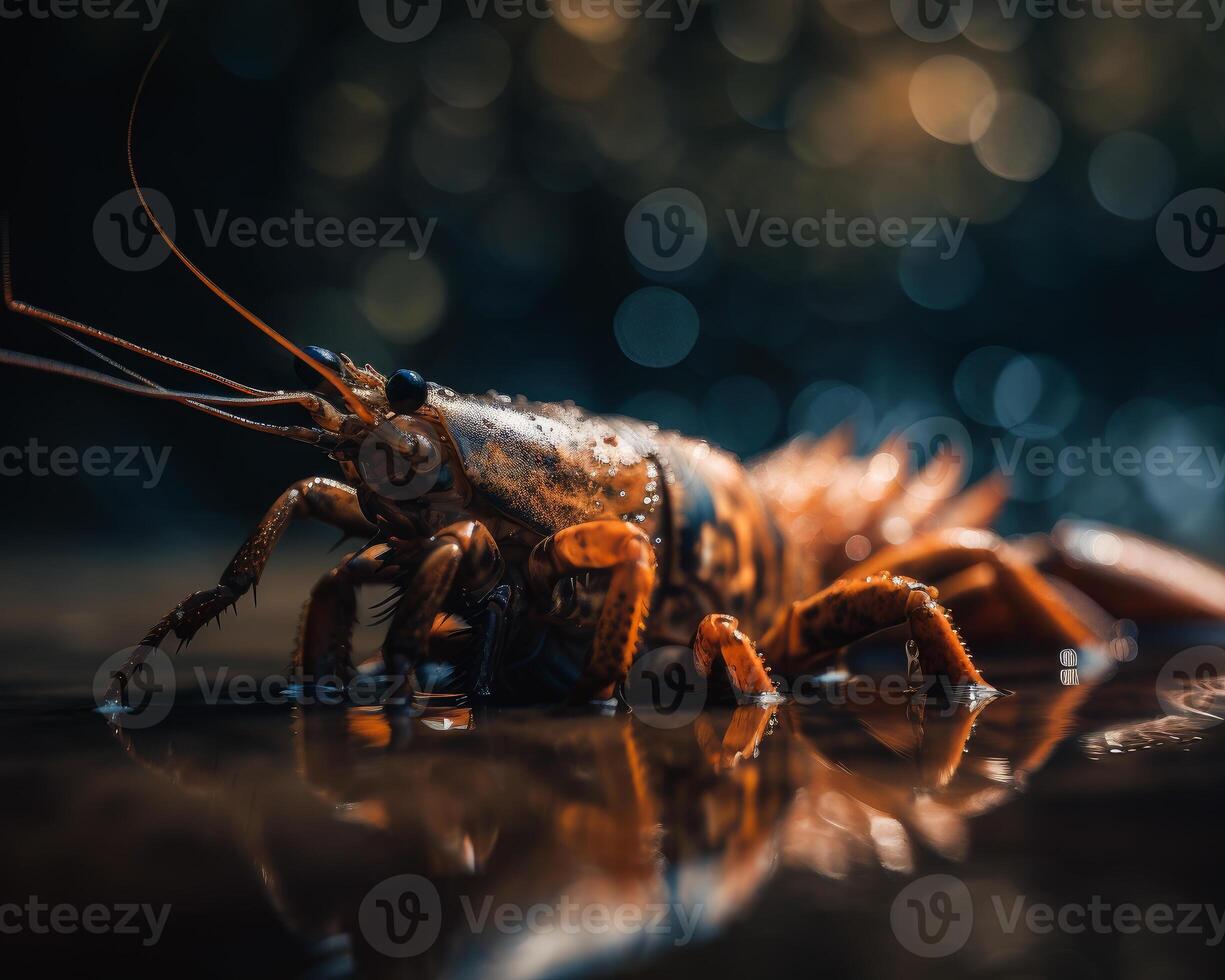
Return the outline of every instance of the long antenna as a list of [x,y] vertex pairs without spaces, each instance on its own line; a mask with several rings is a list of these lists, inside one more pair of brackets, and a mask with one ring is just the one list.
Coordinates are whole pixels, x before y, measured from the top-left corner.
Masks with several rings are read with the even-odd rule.
[[172,367],[180,369],[250,395],[259,396],[272,395],[276,392],[256,388],[234,381],[222,375],[160,353],[61,314],[46,310],[14,298],[12,282],[8,214],[0,214],[0,276],[2,276],[4,305],[13,313],[44,321],[52,325],[52,329],[61,328],[82,334]]
[[235,396],[208,395],[167,389],[161,386],[150,387],[145,384],[136,384],[79,366],[4,349],[0,349],[0,364],[7,364],[78,379],[144,397],[171,401],[205,411],[215,416],[258,431],[285,436],[300,441],[318,445],[332,435],[321,429],[298,426],[280,426],[256,422],[213,407],[216,406],[307,404],[315,396],[309,393],[301,393],[252,399]]
[[[320,444],[328,434],[323,430],[311,430],[304,427],[274,425],[253,420],[192,400],[186,400],[182,404],[202,412],[256,431],[283,436],[300,441]],[[153,389],[165,390],[163,386],[87,344],[79,338],[52,326],[51,330],[64,339],[125,374]],[[317,436],[313,438],[307,435],[311,432],[317,432]]]
[[340,394],[349,408],[368,425],[374,426],[378,421],[370,410],[347,385],[339,374],[326,365],[312,358],[290,340],[270,326],[221,288],[185,255],[164,229],[145,198],[135,171],[133,149],[133,136],[136,113],[145,85],[153,67],[169,39],[168,34],[159,44],[142,74],[130,111],[127,135],[127,154],[130,176],[140,204],[161,238],[183,265],[213,293],[247,321],[325,378]]

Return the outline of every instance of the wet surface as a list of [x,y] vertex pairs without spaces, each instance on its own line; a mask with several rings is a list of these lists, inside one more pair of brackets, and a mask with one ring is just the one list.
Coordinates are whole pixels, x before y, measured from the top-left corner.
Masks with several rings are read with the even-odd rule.
[[[3,935],[3,959],[29,968],[287,976],[400,975],[762,975],[790,968],[817,975],[1202,976],[1222,957],[1207,910],[1190,923],[1200,933],[1129,926],[1079,932],[1006,925],[1011,912],[1040,904],[1170,905],[1211,904],[1225,913],[1219,826],[1225,738],[1207,716],[1166,715],[1156,695],[1161,667],[1182,648],[1225,639],[1219,629],[1143,636],[1135,660],[1081,662],[1073,676],[1054,653],[982,652],[992,680],[1016,693],[987,703],[953,705],[832,686],[802,704],[705,710],[690,723],[666,729],[645,715],[476,710],[389,715],[375,709],[206,701],[183,664],[174,709],[155,727],[116,734],[94,707],[88,691],[48,683],[8,692],[3,714],[5,811],[0,849],[6,903],[141,905],[124,933],[32,929]],[[390,959],[379,950],[402,941],[424,944],[415,956]],[[931,874],[952,875],[936,891],[898,892]],[[1196,688],[1195,710],[1222,708]]]

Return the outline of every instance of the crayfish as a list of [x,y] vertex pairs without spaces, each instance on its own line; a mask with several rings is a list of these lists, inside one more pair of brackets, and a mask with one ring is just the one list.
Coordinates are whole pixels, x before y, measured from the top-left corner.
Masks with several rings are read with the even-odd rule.
[[[212,588],[187,596],[150,629],[117,684],[121,689],[145,655],[172,635],[184,642],[256,588],[275,545],[293,519],[311,517],[367,541],[318,581],[306,603],[293,659],[297,673],[349,682],[358,674],[351,658],[359,586],[388,585],[383,671],[436,691],[515,701],[612,700],[643,645],[692,644],[695,666],[743,699],[776,697],[776,683],[822,669],[852,642],[887,628],[906,627],[912,674],[943,678],[955,687],[991,691],[962,638],[1024,635],[1032,642],[1073,649],[1109,642],[1110,615],[1225,618],[1225,572],[1153,542],[1093,525],[1067,525],[1052,535],[1010,544],[985,530],[1007,494],[995,477],[956,495],[911,494],[913,480],[939,484],[961,464],[940,455],[914,473],[899,448],[888,443],[865,460],[852,456],[847,430],[792,442],[748,467],[707,443],[631,419],[588,414],[569,403],[545,404],[499,394],[463,395],[403,368],[388,375],[320,347],[299,347],[229,295],[183,254],[147,203],[132,162],[133,107],[126,144],[133,185],[150,223],[175,255],[208,289],[294,357],[304,386],[295,391],[257,389],[14,299],[5,241],[4,296],[9,311],[42,320],[126,377],[4,350],[0,362],[83,379],[137,395],[179,403],[236,425],[316,446],[339,466],[340,476],[299,479],[276,500]],[[83,338],[116,346],[232,390],[224,394],[168,389],[89,346]],[[273,426],[238,413],[273,405],[299,405],[311,424]],[[956,605],[962,630],[949,616]]]

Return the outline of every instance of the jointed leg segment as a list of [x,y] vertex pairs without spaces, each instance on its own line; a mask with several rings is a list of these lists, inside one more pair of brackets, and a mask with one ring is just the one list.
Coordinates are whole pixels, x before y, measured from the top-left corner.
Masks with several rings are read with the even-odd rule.
[[183,642],[190,641],[201,626],[218,616],[249,590],[257,585],[275,546],[291,521],[300,517],[311,517],[332,525],[352,535],[372,535],[376,529],[362,515],[354,489],[334,480],[317,477],[298,481],[280,496],[228,565],[215,588],[191,594],[152,628],[141,642],[141,646],[156,647],[172,632]]
[[721,664],[726,671],[736,697],[772,694],[775,689],[762,655],[748,636],[739,630],[737,620],[731,616],[711,614],[703,620],[697,631],[694,643],[695,664],[702,676],[709,676],[711,669]]
[[648,537],[642,530],[620,521],[607,520],[584,523],[567,528],[544,540],[533,550],[529,563],[529,575],[539,595],[549,595],[554,584],[562,577],[592,570],[611,570],[611,575],[605,603],[598,620],[591,657],[574,693],[575,701],[611,698],[617,684],[624,679],[636,652],[646,623],[656,573],[655,556]]
[[[809,599],[792,604],[761,640],[766,661],[791,678],[801,675],[844,646],[880,630],[905,623],[909,626],[923,675],[947,677],[954,685],[989,686],[973,663],[946,610],[936,600],[938,591],[912,579],[883,572],[868,577],[842,579]],[[695,643],[695,658],[699,670],[706,673],[717,660],[725,664],[736,695],[758,695],[774,691],[768,672],[751,640],[737,629],[737,622],[729,616],[708,616],[700,626]]]
[[150,650],[158,646],[172,633],[183,643],[189,642],[203,625],[221,615],[249,590],[257,586],[273,550],[289,523],[295,518],[313,517],[354,536],[371,536],[376,530],[363,516],[354,489],[329,478],[315,477],[297,481],[280,496],[241,547],[223,573],[217,586],[189,595],[148,631],[122,670],[116,673],[110,694],[116,697]]
[[444,603],[454,588],[464,588],[476,593],[495,585],[501,566],[501,558],[495,542],[487,529],[477,521],[462,521],[444,528],[424,544],[424,556],[403,582],[403,593],[392,619],[382,650],[388,671],[407,675],[426,655],[431,628]]

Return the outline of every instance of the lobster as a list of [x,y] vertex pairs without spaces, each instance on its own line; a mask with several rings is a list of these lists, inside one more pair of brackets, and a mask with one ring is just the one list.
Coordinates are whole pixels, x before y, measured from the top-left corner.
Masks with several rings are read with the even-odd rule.
[[[294,656],[296,674],[348,683],[359,673],[351,658],[359,586],[387,585],[382,669],[434,692],[531,701],[610,702],[642,646],[691,644],[695,669],[740,699],[775,699],[779,687],[833,662],[850,643],[887,628],[906,627],[912,675],[943,679],[957,689],[991,691],[946,607],[956,603],[967,633],[981,638],[1022,633],[1039,642],[1074,648],[1108,643],[1110,618],[1138,606],[1148,616],[1225,618],[1225,572],[1159,544],[1112,529],[1074,524],[1017,545],[983,530],[1006,499],[1006,487],[992,476],[962,494],[910,493],[917,480],[929,487],[963,483],[962,462],[939,453],[918,473],[910,471],[903,448],[891,442],[865,460],[851,456],[848,430],[796,440],[747,467],[709,444],[641,421],[588,414],[570,403],[547,404],[499,394],[463,395],[403,367],[388,375],[321,347],[299,347],[225,292],[185,255],[159,221],[137,181],[132,148],[136,108],[153,60],[139,84],[128,123],[127,158],[133,186],[150,224],[180,262],[223,302],[292,355],[304,387],[295,391],[257,389],[14,298],[6,226],[2,277],[7,310],[42,321],[126,377],[5,350],[0,363],[81,379],[140,396],[174,402],[239,426],[317,446],[339,465],[340,476],[299,479],[276,500],[212,588],[188,595],[151,628],[115,682],[118,697],[150,651],[173,635],[183,643],[257,587],[277,540],[294,519],[314,518],[367,541],[318,581],[305,605]],[[87,344],[84,336],[229,388],[230,395],[165,388]],[[273,426],[238,413],[252,407],[299,405],[311,424]],[[872,557],[849,565],[850,540]]]

